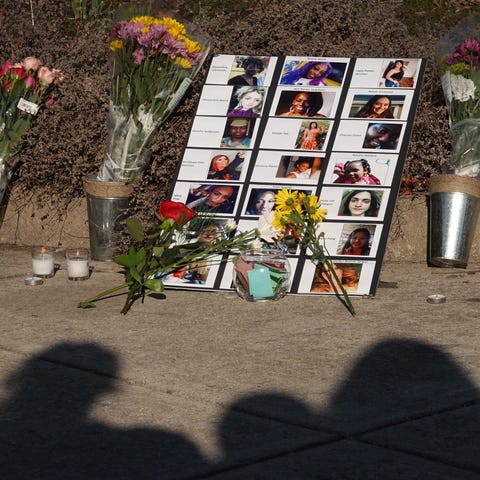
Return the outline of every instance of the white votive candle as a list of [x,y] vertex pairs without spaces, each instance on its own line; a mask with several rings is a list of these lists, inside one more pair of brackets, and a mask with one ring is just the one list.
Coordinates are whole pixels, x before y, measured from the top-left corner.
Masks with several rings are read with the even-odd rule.
[[52,277],[54,274],[54,253],[53,249],[46,247],[34,247],[32,254],[32,271],[34,276],[43,277]]
[[89,278],[89,251],[86,249],[80,249],[68,249],[66,252],[67,268],[68,276],[69,280],[85,280]]

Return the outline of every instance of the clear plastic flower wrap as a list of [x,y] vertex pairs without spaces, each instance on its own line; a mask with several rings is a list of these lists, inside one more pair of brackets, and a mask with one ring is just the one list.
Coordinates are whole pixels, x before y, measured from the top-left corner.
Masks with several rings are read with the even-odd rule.
[[448,110],[452,137],[452,159],[450,171],[446,172],[462,176],[468,176],[480,179],[480,15],[468,17],[462,21],[441,40],[438,50],[439,68],[444,95]]
[[187,25],[165,15],[161,5],[136,6],[119,12],[119,20],[115,22],[111,35],[110,48],[112,55],[112,77],[111,96],[108,115],[108,140],[106,157],[98,175],[99,181],[131,182],[140,176],[148,165],[150,154],[149,149],[154,133],[176,108],[201,66],[209,51],[209,39],[193,25]]

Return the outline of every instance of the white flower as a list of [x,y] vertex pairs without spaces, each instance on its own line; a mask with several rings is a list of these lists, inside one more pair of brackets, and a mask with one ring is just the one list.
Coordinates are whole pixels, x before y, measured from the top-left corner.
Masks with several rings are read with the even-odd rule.
[[274,213],[275,212],[271,211],[266,213],[259,217],[257,229],[257,236],[262,239],[268,243],[274,243],[275,239],[279,237],[282,231],[272,225],[274,218]]
[[462,102],[465,102],[469,100],[474,98],[475,90],[475,85],[473,81],[464,77],[461,75],[451,75],[451,86],[453,98]]
[[259,238],[255,238],[249,245],[252,250],[261,250],[263,246],[263,245]]
[[227,232],[231,232],[235,230],[237,226],[237,224],[233,219],[229,219],[226,223],[225,225],[225,229]]

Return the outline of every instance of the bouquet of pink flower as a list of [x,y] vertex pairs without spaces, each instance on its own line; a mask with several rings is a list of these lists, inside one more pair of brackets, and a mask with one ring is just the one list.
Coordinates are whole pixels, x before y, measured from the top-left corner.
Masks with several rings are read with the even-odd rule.
[[50,69],[42,65],[41,61],[34,57],[27,57],[18,63],[6,61],[0,68],[0,202],[1,202],[14,166],[13,156],[21,149],[21,137],[28,129],[35,116],[43,103],[50,104],[54,102],[52,91],[55,85],[64,80],[64,75],[59,69]]
[[205,39],[200,43],[187,34],[185,25],[170,17],[158,17],[143,15],[114,23],[110,48],[113,54],[113,72],[109,118],[109,136],[106,157],[98,176],[99,181],[111,181],[130,182],[142,174],[149,161],[149,144],[156,129],[163,123],[176,107],[202,64],[208,52],[208,43]]
[[480,23],[478,17],[469,17],[461,23],[444,38],[440,45],[440,70],[443,89],[448,109],[453,142],[452,161],[454,174],[459,175],[480,178]]

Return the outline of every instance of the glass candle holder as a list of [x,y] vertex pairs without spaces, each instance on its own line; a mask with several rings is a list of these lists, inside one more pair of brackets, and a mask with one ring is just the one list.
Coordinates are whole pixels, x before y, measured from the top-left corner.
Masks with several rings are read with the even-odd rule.
[[89,250],[84,248],[77,248],[73,249],[66,249],[66,257],[68,277],[69,280],[77,281],[82,280],[86,280],[90,277],[89,259],[90,257]]
[[278,249],[263,249],[261,250],[248,250],[241,253],[233,260],[234,268],[234,273],[233,284],[239,296],[248,301],[266,301],[277,300],[285,296],[289,289],[291,270],[289,262],[284,252]]
[[32,272],[34,276],[39,277],[46,278],[53,277],[55,272],[54,255],[54,249],[52,248],[42,246],[40,247],[34,247],[32,251]]

